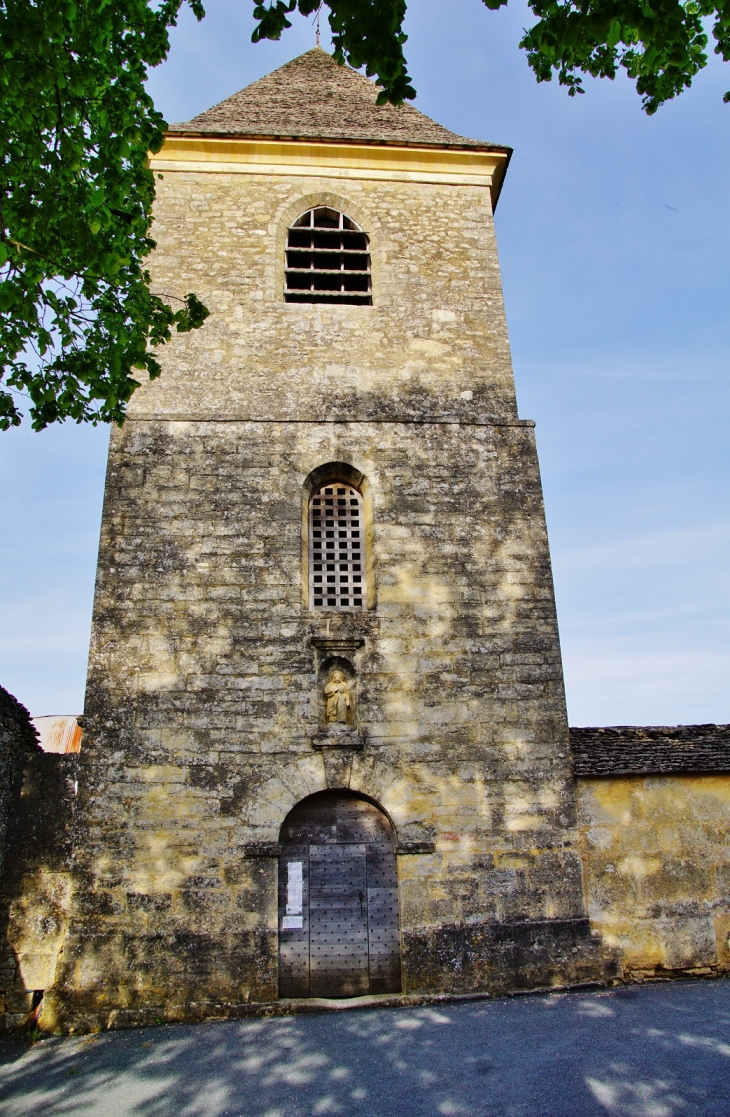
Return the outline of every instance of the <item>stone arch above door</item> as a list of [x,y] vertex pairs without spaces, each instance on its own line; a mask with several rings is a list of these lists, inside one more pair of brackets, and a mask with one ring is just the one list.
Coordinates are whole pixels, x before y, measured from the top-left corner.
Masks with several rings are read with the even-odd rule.
[[356,792],[340,789],[319,792],[301,801],[289,813],[280,831],[279,890],[279,997],[342,997],[401,991],[400,927],[394,827],[381,807]]

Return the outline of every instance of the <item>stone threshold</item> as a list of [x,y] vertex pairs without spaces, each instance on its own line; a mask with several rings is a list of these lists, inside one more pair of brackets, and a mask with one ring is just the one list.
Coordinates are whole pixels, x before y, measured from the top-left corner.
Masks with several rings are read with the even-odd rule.
[[188,1004],[182,1012],[174,1010],[165,1017],[153,1020],[139,1018],[134,1021],[129,1013],[125,1022],[108,1020],[107,1028],[129,1027],[192,1022],[209,1022],[257,1017],[277,1017],[320,1013],[420,1007],[491,1001],[519,997],[582,992],[658,982],[689,981],[725,977],[726,971],[696,969],[661,974],[628,974],[622,979],[595,980],[492,992],[384,994],[345,998],[284,998],[270,1002],[248,1002],[236,1004],[227,1004],[199,1002]]
[[[410,1008],[490,1001],[527,996],[540,996],[660,983],[720,979],[730,977],[728,969],[702,967],[689,970],[656,972],[636,971],[619,979],[597,980],[494,992],[398,994],[369,995],[349,998],[286,998],[268,1002],[223,1003],[217,1002],[189,1002],[166,1010],[161,1007],[132,1010],[113,1010],[109,1013],[80,1015],[54,1028],[44,1029],[42,1018],[38,1022],[41,1031],[48,1035],[80,1035],[132,1028],[220,1022],[226,1020],[396,1008]],[[0,1029],[2,1039],[20,1035],[27,1030],[28,1020],[24,1028]]]
[[[263,1016],[280,1016],[315,1013],[352,1011],[379,1008],[403,1008],[476,1002],[519,996],[526,996],[605,988],[609,982],[596,980],[570,984],[553,985],[517,990],[506,990],[498,993],[490,992],[419,994],[383,994],[344,998],[284,998],[271,1002],[251,1002],[226,1006],[224,1018],[221,1014],[221,1006],[210,1006],[210,1015],[206,1014],[205,1019],[237,1018]],[[204,1004],[197,1004],[189,1007],[206,1011]]]

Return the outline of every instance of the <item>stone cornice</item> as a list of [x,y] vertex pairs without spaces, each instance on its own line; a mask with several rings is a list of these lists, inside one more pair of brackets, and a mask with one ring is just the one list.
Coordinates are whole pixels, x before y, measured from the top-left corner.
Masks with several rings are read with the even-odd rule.
[[510,154],[509,149],[489,148],[480,149],[405,146],[319,141],[274,140],[173,133],[168,133],[163,148],[149,159],[149,166],[156,173],[180,172],[272,175],[344,179],[358,179],[475,186],[490,189],[493,209],[496,205]]

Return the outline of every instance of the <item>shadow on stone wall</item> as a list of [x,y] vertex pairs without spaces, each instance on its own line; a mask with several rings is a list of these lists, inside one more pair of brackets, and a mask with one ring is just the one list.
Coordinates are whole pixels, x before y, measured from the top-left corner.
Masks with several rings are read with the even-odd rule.
[[39,750],[25,752],[8,804],[5,867],[0,888],[0,1031],[17,1031],[37,1024],[42,1012],[44,1026],[53,1026],[52,990],[58,961],[63,951],[68,924],[72,884],[74,806],[77,784],[77,757],[73,754],[48,754]]
[[12,801],[17,791],[17,786],[24,760],[29,756],[39,752],[38,734],[31,720],[29,711],[13,696],[0,685],[0,879],[3,869],[8,819]]

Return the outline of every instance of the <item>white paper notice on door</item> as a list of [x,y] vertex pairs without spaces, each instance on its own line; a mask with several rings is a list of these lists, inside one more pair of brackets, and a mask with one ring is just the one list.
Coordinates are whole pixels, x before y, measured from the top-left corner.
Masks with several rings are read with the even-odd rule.
[[297,916],[284,916],[282,919],[282,930],[293,929],[303,929],[303,918],[301,914]]
[[[302,912],[303,894],[302,861],[293,861],[288,863],[287,895],[286,912],[287,916],[301,916]],[[302,927],[301,917],[299,922],[290,926]],[[288,927],[286,917],[283,926]]]

